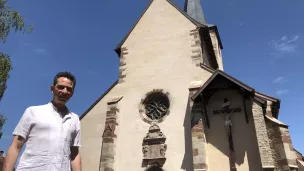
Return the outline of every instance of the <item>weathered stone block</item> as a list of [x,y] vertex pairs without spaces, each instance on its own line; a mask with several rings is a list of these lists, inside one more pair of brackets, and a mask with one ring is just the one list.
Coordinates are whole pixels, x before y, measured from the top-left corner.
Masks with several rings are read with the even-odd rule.
[[155,162],[159,164],[159,165],[163,165],[166,158],[165,154],[167,149],[167,145],[165,144],[166,138],[162,132],[157,124],[153,123],[150,127],[148,132],[146,136],[144,137],[143,142],[142,150],[143,156],[143,165],[149,165],[149,163]]
[[257,139],[260,155],[262,166],[263,167],[274,166],[274,161],[272,155],[272,153],[269,142],[269,138],[267,132],[266,124],[264,118],[262,106],[260,106],[257,102],[253,101],[252,110],[254,122],[255,129],[256,131]]
[[198,156],[199,152],[198,154],[198,149],[196,148],[194,149],[193,150],[193,156]]

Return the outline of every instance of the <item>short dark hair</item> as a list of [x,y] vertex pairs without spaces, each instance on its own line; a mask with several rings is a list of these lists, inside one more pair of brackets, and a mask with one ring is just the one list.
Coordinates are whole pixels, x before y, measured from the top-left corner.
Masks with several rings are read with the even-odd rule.
[[67,71],[63,72],[59,72],[54,78],[53,83],[54,86],[57,84],[58,78],[63,77],[67,78],[73,82],[73,88],[75,88],[76,84],[76,79],[74,75],[69,72],[65,72]]

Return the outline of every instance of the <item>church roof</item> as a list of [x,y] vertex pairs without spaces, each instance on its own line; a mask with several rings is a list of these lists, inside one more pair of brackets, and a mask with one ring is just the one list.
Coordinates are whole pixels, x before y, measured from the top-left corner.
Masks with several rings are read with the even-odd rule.
[[208,24],[205,17],[202,6],[201,1],[202,0],[185,0],[185,2],[184,11],[192,18],[196,21],[204,25],[207,25],[209,29],[214,30],[218,39],[220,48],[223,49],[223,47],[216,25],[212,24]]
[[202,94],[209,86],[213,86],[215,88],[224,88],[223,82],[224,84],[224,82],[229,85],[229,88],[233,88],[238,87],[243,89],[244,90],[256,100],[262,104],[266,105],[267,100],[268,101],[272,101],[273,103],[273,108],[272,110],[274,111],[273,116],[274,118],[278,118],[278,116],[280,105],[280,100],[276,98],[266,95],[256,91],[255,89],[224,72],[220,70],[216,70],[213,74],[199,89],[191,98],[193,99],[191,100],[196,100],[200,94]]
[[211,83],[212,82],[216,80],[216,78],[223,77],[227,79],[236,85],[243,88],[245,90],[246,90],[251,93],[254,93],[254,89],[240,81],[231,76],[224,72],[220,70],[216,70],[213,74],[203,85],[192,97],[193,101],[194,100],[208,87]]
[[207,24],[202,7],[200,0],[187,0],[185,1],[185,5],[184,9],[187,13],[187,14],[200,23],[205,24]]
[[256,91],[255,95],[265,100],[271,101],[274,102],[278,102],[281,100],[274,97],[261,93]]
[[304,167],[304,161],[302,160],[297,159],[297,161],[301,167]]
[[[172,0],[165,0],[170,4],[183,15],[190,21],[197,26],[200,30],[200,34],[203,34],[203,38],[206,43],[206,47],[208,48],[208,52],[210,53],[212,63],[213,63],[216,70],[218,68],[218,66],[215,53],[214,52],[212,41],[209,32],[209,30],[214,30],[218,39],[219,45],[222,50],[223,48],[223,47],[219,34],[218,30],[216,26],[216,25],[209,24],[198,22],[201,20],[195,20],[198,18],[193,18],[184,11],[177,6],[177,5],[172,2]],[[116,47],[114,50],[118,55],[119,57],[121,54],[121,48],[124,43],[132,32],[145,13],[149,8],[154,0],[150,0],[149,4],[147,6],[139,17],[135,23],[126,35]]]
[[85,117],[87,113],[95,107],[95,105],[97,105],[99,101],[101,101],[103,98],[104,97],[110,92],[112,88],[116,86],[118,82],[118,80],[116,80],[102,95],[85,111],[79,118],[80,120]]
[[302,152],[301,154],[298,150],[294,149],[297,155],[297,158],[300,160],[304,161],[304,155],[303,157]]
[[[116,52],[119,56],[120,54],[120,49],[123,44],[129,36],[142,17],[149,8],[154,0],[150,0],[149,4],[147,6],[144,10],[143,12],[135,23],[127,34],[117,46],[115,49]],[[191,17],[184,11],[182,10],[175,4],[170,0],[165,0],[169,3],[175,8],[188,19],[194,24],[199,27],[208,27],[208,26],[197,21]]]
[[274,118],[278,118],[279,111],[280,107],[281,100],[271,96],[255,91],[255,97],[257,97],[266,101],[268,101],[272,102],[272,106],[273,116]]
[[273,117],[266,115],[264,116],[270,121],[274,123],[284,127],[288,127],[288,125],[284,123]]

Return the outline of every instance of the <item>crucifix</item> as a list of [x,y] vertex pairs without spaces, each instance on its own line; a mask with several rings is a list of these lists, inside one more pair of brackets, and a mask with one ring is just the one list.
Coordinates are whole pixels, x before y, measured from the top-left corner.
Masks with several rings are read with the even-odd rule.
[[230,108],[230,102],[225,98],[223,103],[222,108],[221,110],[216,110],[212,113],[216,114],[220,114],[224,116],[225,125],[228,136],[229,144],[230,153],[229,157],[230,165],[230,171],[237,171],[235,164],[235,153],[233,144],[232,131],[232,127],[231,114],[235,112],[239,112],[242,110],[239,108]]

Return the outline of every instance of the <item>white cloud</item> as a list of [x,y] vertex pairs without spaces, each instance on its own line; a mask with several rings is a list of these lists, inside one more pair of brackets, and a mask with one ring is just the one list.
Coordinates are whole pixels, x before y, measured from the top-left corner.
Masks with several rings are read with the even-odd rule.
[[290,37],[284,36],[280,38],[282,39],[270,41],[272,42],[270,43],[272,47],[273,47],[276,52],[283,53],[293,53],[297,51],[297,41],[299,40],[300,36],[296,35],[297,36]]
[[291,53],[296,52],[296,45],[292,44],[294,45],[288,44],[278,44],[276,47],[276,48],[278,51]]
[[294,37],[287,42],[287,43],[291,43],[297,41],[299,38],[299,36],[294,36]]
[[280,76],[281,77],[277,77],[277,78],[273,80],[273,83],[278,83],[282,84],[286,82],[287,81],[284,77]]
[[283,41],[287,40],[287,36],[284,36],[280,39]]
[[290,91],[286,89],[284,90],[279,90],[275,93],[279,96],[289,93],[288,92]]
[[37,54],[43,54],[47,52],[46,50],[42,48],[39,48],[34,50]]

